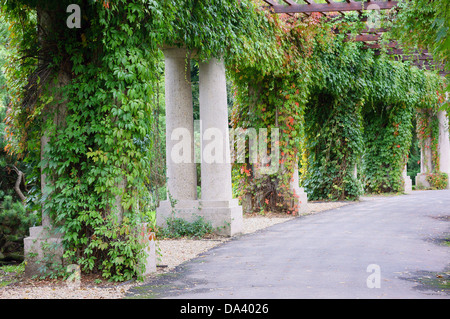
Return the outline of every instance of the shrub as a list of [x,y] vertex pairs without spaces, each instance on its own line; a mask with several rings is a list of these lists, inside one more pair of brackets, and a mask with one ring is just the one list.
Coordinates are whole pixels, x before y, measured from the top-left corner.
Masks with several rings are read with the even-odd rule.
[[192,237],[202,237],[213,232],[213,228],[210,222],[205,221],[203,217],[197,215],[193,222],[189,222],[181,218],[171,217],[166,220],[167,227],[158,229],[158,236],[162,238],[169,238]]
[[6,195],[0,190],[0,200],[3,196],[3,201],[0,207],[0,255],[4,255],[6,257],[10,256],[16,260],[18,255],[23,256],[23,239],[27,236],[29,227],[33,226],[37,219],[37,217],[33,214],[29,214],[26,210],[23,204],[19,201],[14,201],[12,196]]
[[435,173],[431,173],[426,176],[427,181],[429,182],[432,189],[446,189],[448,185],[448,174],[441,172],[433,172]]

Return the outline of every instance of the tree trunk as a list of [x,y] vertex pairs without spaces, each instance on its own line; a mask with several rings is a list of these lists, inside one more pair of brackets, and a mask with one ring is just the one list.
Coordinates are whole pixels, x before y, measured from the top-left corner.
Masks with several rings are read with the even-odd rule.
[[23,172],[17,169],[17,167],[13,166],[14,169],[18,175],[14,188],[14,189],[21,200],[23,204],[24,202],[25,204],[26,198],[20,189],[20,185],[23,180],[25,186],[25,181],[24,174]]

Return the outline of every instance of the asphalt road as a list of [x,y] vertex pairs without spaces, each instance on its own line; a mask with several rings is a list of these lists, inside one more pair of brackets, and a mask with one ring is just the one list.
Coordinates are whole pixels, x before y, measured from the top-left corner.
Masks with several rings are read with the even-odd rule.
[[449,283],[450,279],[450,190],[438,191],[418,191],[411,194],[363,201],[336,209],[302,217],[247,235],[238,237],[209,251],[197,258],[183,264],[172,272],[158,277],[130,291],[129,297],[136,298],[231,299],[283,299],[312,298],[317,299],[340,298],[350,299],[395,298],[433,298],[450,299]]

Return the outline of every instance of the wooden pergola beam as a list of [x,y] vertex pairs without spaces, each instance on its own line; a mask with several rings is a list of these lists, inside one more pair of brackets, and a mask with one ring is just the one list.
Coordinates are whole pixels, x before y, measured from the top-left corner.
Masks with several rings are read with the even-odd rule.
[[[289,5],[292,5],[297,4],[292,0],[284,0],[282,1]],[[292,16],[296,15],[293,13],[288,13],[288,15]],[[305,13],[305,15],[309,15],[307,14]]]
[[379,34],[358,34],[360,35],[353,36],[349,35],[347,40],[345,41],[361,41],[365,42],[369,41],[376,41],[380,40],[381,35]]
[[397,6],[397,1],[391,1],[393,0],[385,1],[357,2],[350,1],[348,2],[338,2],[328,1],[329,3],[321,4],[323,3],[315,3],[310,0],[304,2],[311,2],[306,4],[291,4],[287,6],[282,5],[278,4],[272,4],[276,1],[268,0],[263,0],[267,3],[270,4],[273,9],[275,13],[297,13],[320,12],[333,12],[356,11],[369,9],[368,8],[369,5],[377,5],[380,10],[390,9]]
[[[356,2],[353,0],[345,0],[345,2],[334,2],[334,0],[325,0],[326,3],[315,3],[314,0],[302,0],[307,4],[299,4],[291,0],[281,0],[288,6],[280,4],[275,0],[262,0],[269,5],[269,7],[273,13],[282,13],[292,15],[296,13],[301,13],[307,16],[314,12],[318,12],[324,14],[327,12],[336,12],[342,15],[348,11],[357,11],[360,15],[361,21],[367,21],[367,17],[362,17],[362,10],[368,10],[375,8],[378,10],[386,10],[391,9],[397,6],[398,2],[393,0],[381,1],[377,1],[368,0],[361,2]],[[364,49],[375,49],[375,55],[379,55],[382,53],[379,51],[383,46],[389,48],[387,53],[391,55],[399,55],[395,58],[404,61],[408,60],[412,61],[412,64],[422,69],[429,69],[436,68],[440,69],[440,75],[445,76],[450,72],[444,71],[443,63],[436,63],[426,51],[410,52],[407,54],[399,47],[396,41],[389,42],[388,44],[382,45],[374,42],[379,41],[382,33],[388,31],[387,29],[372,29],[366,28],[359,34],[355,36],[348,35],[347,41],[359,41],[364,42]]]
[[[372,44],[367,44],[362,48],[369,49],[381,49],[383,46],[383,45],[382,45],[378,43],[370,43]],[[392,48],[396,48],[398,47],[398,43],[397,41],[394,41],[390,42],[385,45],[384,44],[385,47]]]
[[[421,50],[423,51],[417,50],[405,52],[403,49],[399,48],[389,48],[386,52],[386,54],[391,55],[396,55],[404,57],[406,59],[417,58],[423,60],[432,60],[432,55],[426,50]],[[376,55],[381,55],[381,51],[379,50],[375,50],[374,53]]]
[[434,68],[444,71],[444,64],[435,62],[436,61],[430,60],[410,60],[412,65],[416,65],[415,66],[427,68],[427,69]]
[[263,0],[263,1],[271,6],[275,6],[279,4],[275,1],[273,0]]
[[387,28],[370,28],[366,27],[366,28],[361,30],[360,33],[380,33],[387,32],[390,30]]

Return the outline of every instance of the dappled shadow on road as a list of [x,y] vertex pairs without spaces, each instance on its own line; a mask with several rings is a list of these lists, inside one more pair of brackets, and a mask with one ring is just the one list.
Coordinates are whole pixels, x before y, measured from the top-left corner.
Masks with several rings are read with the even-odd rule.
[[[420,291],[426,294],[437,294],[442,295],[442,294],[450,296],[450,264],[441,272],[423,271],[418,271],[412,274],[408,277],[399,277],[402,279],[416,283],[415,289]],[[428,242],[431,242],[437,245],[440,245],[450,247],[450,233],[447,232],[438,237],[428,238],[424,239]],[[430,216],[431,218],[446,222],[450,221],[450,215],[441,215],[437,216]]]
[[420,271],[412,273],[407,277],[399,277],[402,279],[412,282],[416,283],[416,286],[413,287],[413,289],[418,290],[425,294],[432,295],[446,295],[450,296],[450,265],[442,272]]
[[145,284],[134,287],[129,290],[125,298],[128,299],[153,299],[180,296],[188,290],[191,293],[200,293],[209,291],[210,289],[198,287],[207,282],[205,280],[197,279],[191,279],[186,275],[190,269],[185,263],[178,266],[166,273],[160,274],[155,277],[149,279]]

